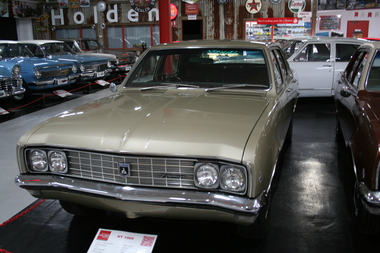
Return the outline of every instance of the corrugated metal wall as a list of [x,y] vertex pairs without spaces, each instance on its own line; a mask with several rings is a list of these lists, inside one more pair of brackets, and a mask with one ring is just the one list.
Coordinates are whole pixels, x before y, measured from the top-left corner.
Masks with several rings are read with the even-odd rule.
[[[288,1],[283,0],[277,4],[273,4],[268,0],[262,0],[262,7],[259,13],[253,14],[249,13],[245,7],[247,0],[229,0],[228,4],[222,5],[215,0],[200,0],[198,3],[199,12],[196,19],[202,21],[203,25],[203,39],[244,39],[245,29],[245,21],[251,21],[257,18],[284,17],[296,17],[296,15],[288,9]],[[104,23],[107,25],[130,25],[149,24],[148,13],[139,13],[139,22],[131,22],[128,18],[128,11],[132,10],[128,1],[107,1],[107,11],[97,14],[99,24]],[[95,23],[94,7],[97,2],[91,2],[92,6],[88,8],[70,9],[63,9],[64,15],[64,27],[79,27],[90,26]],[[181,0],[171,0],[171,3],[177,6],[179,14],[175,20],[176,24],[172,29],[172,34],[173,40],[182,40],[183,31],[182,30],[182,22],[189,19],[185,12],[185,7],[186,3]],[[108,12],[116,7],[118,18],[117,22],[107,23],[106,16]],[[86,20],[80,25],[75,23],[73,17],[77,11],[82,12]],[[35,37],[49,39],[53,37],[51,32],[37,36]],[[304,11],[310,11],[312,0],[306,0],[306,7]],[[49,31],[53,30],[51,19],[45,21]],[[104,31],[98,25],[97,32],[99,36],[103,36]],[[59,10],[58,6],[53,6],[55,15],[59,15]],[[62,25],[56,24],[57,27]]]

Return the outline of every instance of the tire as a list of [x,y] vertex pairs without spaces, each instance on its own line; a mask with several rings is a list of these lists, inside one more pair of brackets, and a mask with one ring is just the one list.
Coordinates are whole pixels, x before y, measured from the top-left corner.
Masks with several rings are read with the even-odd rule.
[[238,227],[239,235],[244,238],[258,240],[262,240],[266,239],[269,227],[270,215],[270,198],[268,198],[268,202],[265,205],[260,211],[259,215],[253,224],[249,225],[238,225]]
[[366,235],[375,235],[379,234],[380,228],[380,217],[373,215],[367,210],[363,204],[360,196],[358,190],[358,185],[356,182],[354,190],[354,214],[353,223],[354,227],[358,233]]
[[90,216],[96,214],[98,210],[89,207],[74,203],[61,200],[59,200],[60,204],[65,211],[72,214],[80,216]]

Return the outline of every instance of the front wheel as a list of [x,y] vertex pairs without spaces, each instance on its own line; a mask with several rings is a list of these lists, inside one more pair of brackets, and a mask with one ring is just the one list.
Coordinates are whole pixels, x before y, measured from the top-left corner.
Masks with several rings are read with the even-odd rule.
[[253,224],[249,225],[238,225],[238,227],[239,235],[244,238],[258,240],[264,240],[267,236],[268,231],[269,227],[270,215],[270,197],[268,197],[268,202],[264,205],[260,211],[259,215]]

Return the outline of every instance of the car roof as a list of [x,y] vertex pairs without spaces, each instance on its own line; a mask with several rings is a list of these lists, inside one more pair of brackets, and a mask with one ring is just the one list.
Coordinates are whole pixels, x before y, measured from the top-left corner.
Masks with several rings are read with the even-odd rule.
[[271,45],[275,45],[280,46],[276,43],[269,43],[256,41],[244,40],[195,40],[191,41],[186,41],[176,42],[164,43],[151,47],[150,50],[163,50],[169,48],[175,48],[179,49],[186,48],[207,48],[211,47],[220,48],[259,48],[263,49],[267,48]]
[[314,37],[307,37],[293,38],[289,40],[296,40],[312,42],[326,41],[339,42],[358,42],[363,43],[363,40],[356,39],[356,38],[338,37],[333,37],[322,36],[318,36]]
[[63,41],[55,40],[22,40],[18,42],[23,43],[39,44],[39,45],[47,43],[64,43]]
[[17,41],[9,40],[0,40],[0,44],[1,43],[16,44],[20,42]]

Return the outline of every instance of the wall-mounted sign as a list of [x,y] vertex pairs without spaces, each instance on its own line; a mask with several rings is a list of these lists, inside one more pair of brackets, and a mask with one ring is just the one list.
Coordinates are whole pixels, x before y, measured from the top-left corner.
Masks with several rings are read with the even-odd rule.
[[283,0],[271,0],[269,1],[273,4],[278,4]]
[[340,30],[340,23],[341,19],[340,15],[333,15],[329,16],[320,16],[319,27],[320,30]]
[[144,1],[138,0],[130,0],[130,2],[131,8],[137,12],[141,12],[140,13],[144,12],[148,12],[152,9],[153,9],[156,2],[156,0],[148,0]]
[[186,3],[185,6],[185,14],[188,15],[197,15],[199,10],[198,9],[198,3],[192,4],[190,4]]
[[305,8],[306,4],[305,0],[291,0],[288,2],[288,6],[289,10],[293,12],[294,13],[302,12]]
[[220,5],[224,5],[228,3],[230,1],[228,0],[217,0],[217,1]]
[[176,18],[178,14],[178,10],[176,6],[175,5],[171,3],[170,6],[170,10],[171,20],[175,19]]
[[200,0],[181,0],[184,2],[190,4],[194,4],[198,2]]
[[254,14],[259,12],[260,11],[262,6],[261,1],[262,0],[247,0],[246,5],[246,10],[250,13]]
[[292,18],[288,17],[290,18],[258,18],[257,20],[257,24],[298,24],[298,18]]

